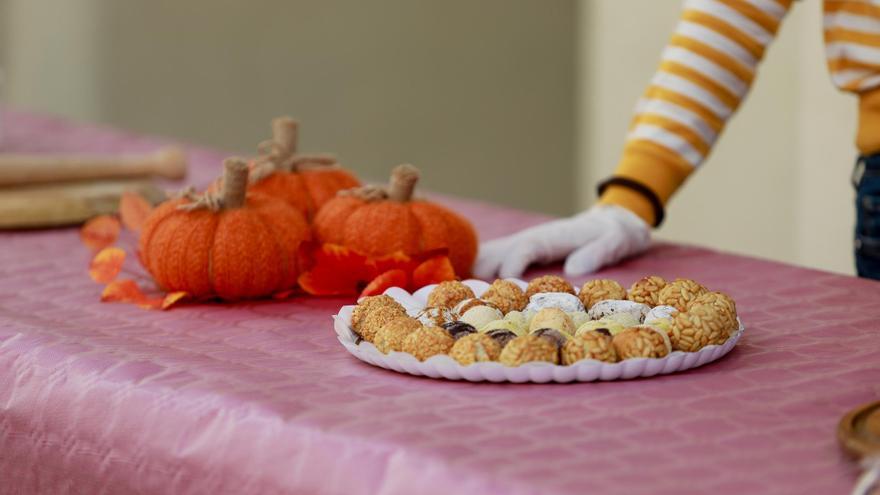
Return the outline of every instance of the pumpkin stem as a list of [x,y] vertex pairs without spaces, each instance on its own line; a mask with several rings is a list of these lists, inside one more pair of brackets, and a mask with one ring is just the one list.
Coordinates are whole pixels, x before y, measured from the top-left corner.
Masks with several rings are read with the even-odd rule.
[[414,190],[419,178],[419,170],[410,164],[403,164],[394,168],[392,171],[388,193],[389,199],[393,201],[406,202],[412,198]]
[[221,198],[222,204],[225,209],[232,209],[244,206],[248,179],[248,167],[246,162],[240,158],[227,158],[224,162],[224,167]]
[[282,156],[289,156],[296,153],[298,142],[298,129],[299,125],[297,121],[287,116],[282,116],[272,120],[272,126],[273,142],[277,145]]

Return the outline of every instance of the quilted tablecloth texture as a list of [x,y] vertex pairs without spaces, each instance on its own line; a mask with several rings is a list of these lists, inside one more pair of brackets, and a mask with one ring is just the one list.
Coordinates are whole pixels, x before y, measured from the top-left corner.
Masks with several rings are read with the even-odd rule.
[[[599,494],[762,493],[815,495],[847,492],[858,470],[838,449],[834,436],[837,419],[853,406],[880,397],[880,287],[878,283],[690,247],[657,244],[648,255],[602,273],[627,284],[646,274],[689,277],[734,295],[747,330],[738,347],[722,361],[682,374],[627,382],[529,385],[457,383],[404,376],[372,367],[352,358],[335,339],[330,316],[351,300],[300,298],[279,302],[185,305],[163,312],[98,302],[101,288],[86,276],[89,255],[74,228],[40,232],[0,233],[0,493],[177,494],[227,493],[396,494]],[[4,113],[6,151],[125,151],[153,149],[163,141],[8,111]],[[480,203],[440,198],[472,219],[485,239],[541,221],[543,217]],[[191,147],[192,182],[204,185],[216,174],[222,154]]]

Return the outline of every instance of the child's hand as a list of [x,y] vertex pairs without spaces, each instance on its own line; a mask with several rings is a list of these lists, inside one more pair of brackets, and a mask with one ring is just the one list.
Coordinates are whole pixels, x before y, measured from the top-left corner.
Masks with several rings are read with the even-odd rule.
[[474,271],[477,276],[484,279],[491,279],[498,275],[505,278],[520,276],[531,263],[548,263],[567,257],[564,268],[566,275],[575,276],[593,272],[602,267],[646,250],[650,244],[650,227],[639,217],[625,208],[611,205],[599,205],[575,216],[550,222],[527,229],[506,237],[490,241],[481,245]]

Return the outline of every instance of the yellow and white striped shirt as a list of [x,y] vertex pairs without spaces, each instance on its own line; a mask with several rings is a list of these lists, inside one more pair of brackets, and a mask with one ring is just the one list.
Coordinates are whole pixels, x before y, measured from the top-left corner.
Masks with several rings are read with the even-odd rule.
[[[758,64],[792,4],[792,0],[687,0],[678,25],[662,56],[660,67],[638,104],[626,145],[615,175],[636,181],[650,188],[664,205],[689,175],[703,162],[727,121],[745,97],[755,77]],[[859,127],[856,143],[861,154],[880,152],[880,0],[824,0],[824,33],[828,66],[833,81],[840,89],[858,94],[860,102]],[[655,220],[653,207],[643,195],[622,186],[611,185],[603,194],[600,202],[628,207],[652,225]]]

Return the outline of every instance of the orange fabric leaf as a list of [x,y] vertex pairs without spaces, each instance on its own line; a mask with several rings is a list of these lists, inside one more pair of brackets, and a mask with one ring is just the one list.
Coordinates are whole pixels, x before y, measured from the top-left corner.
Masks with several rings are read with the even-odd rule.
[[409,278],[406,272],[401,269],[393,269],[382,273],[375,278],[364,288],[359,297],[364,297],[378,295],[382,294],[386,290],[392,287],[399,287],[406,288],[408,284]]
[[407,273],[411,273],[422,260],[415,260],[401,251],[397,251],[393,253],[385,256],[372,259],[373,266],[375,267],[376,273],[381,274],[390,270],[399,269],[404,271]]
[[150,203],[140,195],[134,192],[126,191],[121,194],[119,208],[119,212],[122,223],[125,227],[133,231],[139,231],[152,210]]
[[169,293],[161,297],[151,297],[144,293],[134,280],[128,279],[114,280],[104,288],[101,298],[101,302],[118,302],[134,304],[143,309],[160,309],[165,310],[170,308],[177,303],[190,297],[190,294],[184,291],[178,291]]
[[140,304],[147,301],[147,297],[134,280],[128,279],[121,279],[110,282],[104,289],[101,296],[101,302],[120,302]]
[[126,254],[123,249],[116,247],[106,247],[97,253],[90,263],[89,270],[89,274],[93,281],[104,284],[112,282],[118,275],[126,258]]
[[323,244],[312,253],[312,259],[313,263],[311,269],[301,274],[298,280],[300,287],[306,292],[311,295],[327,296],[332,295],[357,295],[365,285],[376,276],[374,265],[368,261],[367,257],[343,246],[332,244]]
[[108,215],[101,215],[88,220],[80,231],[81,241],[90,248],[96,251],[111,245],[116,242],[120,231],[120,223],[115,217]]
[[160,308],[163,310],[167,310],[177,303],[190,297],[189,293],[185,291],[177,291],[166,294],[161,300]]
[[428,285],[456,279],[456,275],[450,260],[447,256],[435,256],[421,263],[413,272],[411,289],[415,290]]

